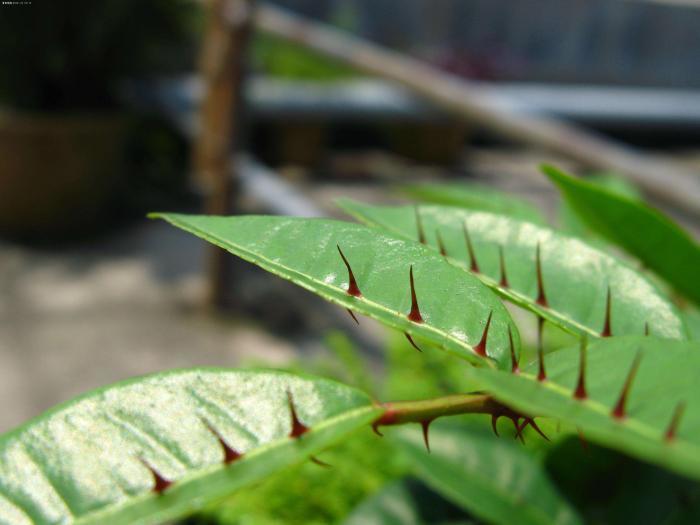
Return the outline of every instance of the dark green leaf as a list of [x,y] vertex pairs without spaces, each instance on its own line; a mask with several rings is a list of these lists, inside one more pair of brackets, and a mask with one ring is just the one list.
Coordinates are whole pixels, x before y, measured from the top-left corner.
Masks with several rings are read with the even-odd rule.
[[[567,200],[561,200],[559,204],[558,215],[558,226],[561,231],[567,234],[581,238],[587,242],[596,246],[604,250],[609,250],[610,246],[588,227],[586,223],[571,206]],[[610,173],[597,173],[588,176],[587,179],[590,183],[603,189],[630,199],[642,202],[643,197],[639,189],[627,180],[620,176]]]

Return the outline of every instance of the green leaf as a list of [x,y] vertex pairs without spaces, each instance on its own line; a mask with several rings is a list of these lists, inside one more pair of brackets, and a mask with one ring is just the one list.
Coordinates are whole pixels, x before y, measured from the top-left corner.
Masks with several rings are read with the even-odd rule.
[[430,435],[431,453],[426,452],[420,434],[413,429],[403,429],[399,434],[400,445],[405,451],[418,476],[440,494],[489,523],[508,524],[516,523],[526,525],[573,524],[582,523],[575,512],[557,492],[540,463],[518,444],[510,440],[498,439],[485,429],[474,426],[460,427],[436,424]]
[[[102,525],[159,523],[186,515],[208,503],[287,466],[302,461],[376,418],[381,411],[364,393],[332,381],[277,372],[195,369],[165,373],[136,379],[98,390],[60,406],[0,438],[0,515],[4,524],[51,524]],[[299,420],[311,430],[297,438],[290,438],[291,418],[287,392],[291,395]],[[145,463],[174,484],[158,495],[154,490],[154,476]],[[213,429],[228,445],[244,456],[227,465],[223,462],[224,449]]]
[[[375,230],[352,223],[322,219],[310,219],[264,216],[223,217],[164,214],[154,215],[221,247],[336,304],[371,317],[389,326],[426,340],[447,351],[478,365],[509,367],[510,357],[508,330],[512,331],[516,351],[521,347],[518,332],[506,309],[496,296],[477,279],[448,264],[431,250],[417,244],[379,233]],[[412,306],[408,272],[412,265],[418,302],[424,323],[413,322],[406,317]],[[338,252],[337,245],[341,248],[353,271],[362,295],[357,297],[348,294],[348,272]],[[493,312],[486,349],[490,359],[482,359],[473,348],[480,342],[488,316]]]
[[365,501],[344,521],[344,525],[420,525],[424,523],[421,518],[412,496],[404,482],[399,481],[390,483]]
[[420,184],[403,186],[401,189],[410,196],[420,201],[436,204],[452,206],[478,211],[484,211],[507,216],[537,224],[546,225],[547,221],[540,211],[527,201],[483,185],[468,183],[449,183],[445,184]]
[[[586,438],[693,478],[700,479],[700,402],[700,383],[696,380],[700,369],[700,343],[664,340],[636,336],[601,340],[587,348],[586,387],[588,398],[583,401],[573,398],[572,393],[577,383],[580,359],[579,348],[564,349],[546,357],[547,381],[541,382],[536,381],[537,367],[534,363],[524,369],[522,374],[493,373],[484,369],[478,374],[472,374],[477,382],[502,402],[531,415],[555,417],[580,429]],[[629,392],[625,419],[618,419],[611,416],[637,354],[640,356],[639,367]],[[685,410],[679,422],[676,438],[669,442],[664,438],[676,410],[685,402]]]
[[638,258],[647,266],[675,287],[679,293],[700,304],[700,280],[697,275],[700,264],[700,245],[682,228],[661,212],[635,199],[623,196],[571,176],[551,166],[543,165],[542,170],[559,189],[566,200],[578,214],[592,229]]
[[[587,242],[607,251],[610,247],[599,236],[590,229],[585,222],[571,206],[567,200],[563,200],[559,203],[558,218],[558,225],[560,230],[564,233],[584,239]],[[602,189],[630,199],[642,202],[643,196],[637,187],[626,179],[613,173],[604,173],[591,174],[587,178],[588,182]]]
[[[588,245],[580,240],[566,236],[548,228],[484,212],[472,212],[452,207],[427,205],[417,208],[429,243],[434,248],[438,231],[448,254],[448,261],[464,269],[469,269],[469,256],[465,240],[464,225],[468,228],[480,272],[478,276],[485,284],[510,301],[538,314],[558,326],[572,333],[599,337],[604,328],[608,286],[611,291],[611,329],[613,335],[644,334],[646,322],[655,336],[681,340],[686,337],[684,325],[676,308],[648,279],[622,261]],[[411,206],[373,206],[343,199],[339,204],[343,209],[365,223],[381,227],[390,232],[408,239],[417,239],[416,209]],[[543,285],[548,308],[537,303],[536,251],[540,244]],[[499,247],[503,248],[508,287],[500,286]]]
[[682,311],[682,315],[689,334],[689,338],[692,340],[700,340],[700,309],[690,308]]

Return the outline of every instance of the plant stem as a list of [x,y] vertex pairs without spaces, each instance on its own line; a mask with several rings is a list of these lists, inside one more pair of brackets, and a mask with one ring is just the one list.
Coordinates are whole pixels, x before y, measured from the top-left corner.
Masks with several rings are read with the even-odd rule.
[[470,413],[481,414],[492,414],[503,407],[488,394],[457,394],[431,399],[412,401],[404,401],[381,403],[385,411],[376,421],[374,425],[395,425],[413,422],[421,422],[430,421],[438,417]]

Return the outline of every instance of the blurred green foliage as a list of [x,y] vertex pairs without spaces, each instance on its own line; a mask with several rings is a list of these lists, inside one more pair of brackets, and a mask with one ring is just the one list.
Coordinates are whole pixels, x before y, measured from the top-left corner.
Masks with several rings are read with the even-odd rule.
[[257,72],[274,77],[293,80],[326,81],[325,82],[343,80],[358,76],[356,71],[338,62],[308,50],[298,45],[287,42],[277,37],[258,33],[253,37],[251,51],[253,69]]

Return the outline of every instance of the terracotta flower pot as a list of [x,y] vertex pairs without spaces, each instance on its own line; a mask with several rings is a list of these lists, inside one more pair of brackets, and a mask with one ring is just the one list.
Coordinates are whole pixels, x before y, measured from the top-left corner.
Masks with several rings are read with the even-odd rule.
[[44,115],[3,112],[0,116],[0,234],[13,237],[45,239],[75,237],[96,229],[105,217],[106,205],[117,189],[122,172],[125,119],[119,115],[109,114]]

